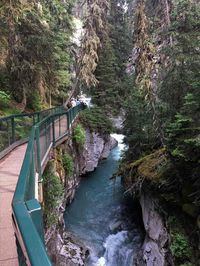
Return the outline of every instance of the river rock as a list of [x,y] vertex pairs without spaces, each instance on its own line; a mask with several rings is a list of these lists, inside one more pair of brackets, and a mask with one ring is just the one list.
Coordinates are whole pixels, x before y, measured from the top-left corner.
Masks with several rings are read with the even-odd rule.
[[107,141],[105,141],[103,150],[101,156],[100,160],[101,159],[105,159],[108,158],[109,155],[111,150],[115,147],[116,147],[118,143],[116,139],[111,136],[110,135]]
[[85,247],[83,243],[80,242],[80,240],[70,233],[65,232],[63,233],[60,229],[62,228],[56,227],[55,230],[54,234],[46,242],[46,244],[48,248],[49,254],[53,263],[57,266],[80,266],[84,265],[84,263],[86,259],[89,254],[87,247]]
[[86,130],[86,139],[83,152],[84,161],[85,163],[83,167],[82,172],[84,174],[88,172],[92,172],[97,166],[99,162],[99,160],[107,158],[112,148],[113,149],[117,144],[117,142],[113,137],[109,136],[104,137],[98,133],[94,132],[90,132],[89,130]]
[[118,230],[121,229],[122,223],[122,221],[115,221],[109,224],[109,229],[113,232]]

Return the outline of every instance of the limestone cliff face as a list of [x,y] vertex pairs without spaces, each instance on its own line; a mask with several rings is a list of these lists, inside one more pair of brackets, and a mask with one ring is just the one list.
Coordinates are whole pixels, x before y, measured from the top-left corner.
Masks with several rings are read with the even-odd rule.
[[99,133],[93,132],[88,131],[90,130],[86,130],[86,139],[83,151],[83,157],[82,174],[93,171],[97,167],[98,163],[101,159],[106,159],[108,156],[112,148],[113,148],[117,145],[117,141],[112,137],[110,136],[106,136],[102,137]]
[[[47,248],[52,261],[55,265],[60,266],[68,265],[72,266],[79,265],[84,265],[84,262],[89,253],[86,247],[73,235],[69,233],[64,231],[64,226],[63,213],[65,209],[66,204],[70,204],[74,198],[76,190],[81,180],[81,176],[89,172],[93,171],[97,166],[99,161],[107,158],[112,148],[113,148],[117,145],[117,141],[110,136],[103,136],[98,133],[92,132],[86,129],[86,139],[85,143],[83,147],[78,146],[75,142],[69,139],[64,143],[60,145],[57,152],[54,157],[55,163],[55,173],[59,176],[63,183],[65,187],[65,194],[63,199],[61,199],[60,203],[57,209],[58,217],[58,222],[46,231],[45,239]],[[65,178],[65,173],[61,166],[59,162],[59,149],[69,154],[73,157],[74,165],[74,172],[71,177]]]
[[161,216],[157,210],[158,208],[157,201],[149,195],[145,193],[141,193],[140,202],[142,210],[143,219],[144,227],[146,232],[146,236],[143,244],[142,249],[138,255],[137,261],[136,265],[141,266],[145,265],[146,266],[160,266],[173,265],[168,249],[169,236],[163,220]]

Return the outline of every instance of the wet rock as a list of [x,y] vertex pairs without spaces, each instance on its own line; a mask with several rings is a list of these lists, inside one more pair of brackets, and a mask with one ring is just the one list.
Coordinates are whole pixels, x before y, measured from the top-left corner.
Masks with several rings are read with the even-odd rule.
[[109,156],[110,152],[113,148],[117,146],[118,143],[116,139],[110,136],[109,136],[108,140],[105,142],[103,150],[101,155],[101,159],[105,159]]
[[84,263],[89,254],[87,247],[85,247],[83,243],[80,242],[80,240],[70,233],[64,232],[62,232],[61,228],[57,227],[54,233],[51,237],[46,243],[49,253],[51,259],[53,263],[57,266],[71,265],[72,266],[80,266],[84,265]]
[[110,151],[117,145],[117,142],[113,137],[109,136],[103,136],[98,133],[94,132],[90,132],[89,130],[86,130],[86,140],[83,151],[82,170],[82,174],[86,174],[85,173],[94,171],[98,164],[100,159],[106,159],[109,155]]
[[112,232],[117,231],[120,229],[121,229],[122,223],[122,221],[115,221],[111,223],[110,222],[109,228]]

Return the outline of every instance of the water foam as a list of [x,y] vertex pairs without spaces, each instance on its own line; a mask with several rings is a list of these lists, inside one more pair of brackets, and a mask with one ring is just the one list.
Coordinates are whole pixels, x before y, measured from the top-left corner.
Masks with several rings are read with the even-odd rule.
[[108,236],[104,244],[105,251],[104,256],[99,258],[97,262],[93,265],[98,266],[115,266],[113,265],[127,266],[132,265],[133,257],[133,250],[129,236],[128,231],[121,231],[116,234],[112,234]]

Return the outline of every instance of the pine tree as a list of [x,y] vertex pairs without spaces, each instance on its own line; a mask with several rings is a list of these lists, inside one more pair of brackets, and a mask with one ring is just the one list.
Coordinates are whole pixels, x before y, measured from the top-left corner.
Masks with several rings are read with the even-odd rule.
[[185,95],[188,93],[193,93],[193,84],[199,81],[200,74],[199,70],[200,64],[200,56],[197,50],[200,44],[200,41],[198,37],[198,32],[200,28],[200,22],[199,24],[200,14],[200,10],[199,5],[193,2],[185,0],[183,1],[174,1],[174,7],[173,12],[171,18],[172,23],[169,34],[173,35],[173,45],[169,46],[165,51],[166,56],[170,57],[170,63],[168,66],[167,73],[161,84],[160,94],[160,98],[166,107],[167,116],[169,121],[173,120],[175,114],[179,111],[183,104]]
[[109,1],[105,0],[87,0],[87,17],[85,23],[85,32],[82,44],[82,53],[79,60],[80,68],[78,75],[84,84],[88,87],[97,85],[98,81],[95,76],[94,73],[96,69],[99,59],[98,55],[98,51],[101,45],[100,43],[102,35],[104,35],[107,30],[107,15],[109,8]]
[[118,0],[116,1],[112,0],[111,3],[111,10],[109,18],[110,28],[110,34],[109,34],[115,54],[117,66],[117,69],[116,69],[119,80],[123,81],[127,79],[126,69],[127,63],[131,53],[132,47],[132,34],[128,27],[129,23],[129,19],[127,15],[127,11],[125,11],[125,5],[126,1],[122,0]]
[[130,91],[130,85],[128,77],[126,70],[128,59],[130,55],[132,46],[131,43],[131,33],[128,29],[128,23],[127,14],[124,8],[125,2],[126,1],[120,0],[116,1],[111,1],[110,12],[108,16],[107,30],[100,38],[102,47],[99,51],[99,61],[95,72],[94,73],[98,81],[98,84],[95,89],[91,89],[94,102],[100,106],[104,106],[105,110],[113,113],[114,114],[118,114],[123,106],[125,100]]
[[[153,122],[152,118],[152,114],[149,110],[149,106],[144,100],[143,95],[139,92],[137,88],[133,88],[131,93],[128,98],[125,105],[125,117],[124,128],[125,140],[129,147],[126,153],[126,160],[131,161],[136,160],[142,156],[151,152],[156,144],[156,141],[153,127],[152,126]],[[131,79],[129,80],[131,86],[133,84],[133,80]]]
[[118,92],[116,89],[117,83],[116,76],[117,78],[116,71],[116,59],[114,53],[109,36],[108,35],[104,37],[104,40],[102,44],[102,48],[99,53],[99,62],[97,68],[95,72],[95,75],[98,81],[98,87],[94,88],[91,90],[93,102],[99,106],[104,108],[104,110],[111,112],[116,109],[120,108],[120,95],[119,97]]
[[7,88],[16,101],[21,102],[22,108],[28,107],[34,109],[41,108],[42,105],[51,104],[51,95],[56,99],[61,101],[63,97],[66,97],[71,78],[69,73],[71,61],[70,50],[71,41],[70,37],[72,33],[72,1],[65,2],[61,2],[54,0],[42,1],[5,1],[1,7],[0,25],[4,26],[5,30],[1,30],[4,34],[4,53],[8,55],[4,60],[7,66],[7,75],[8,79]]

